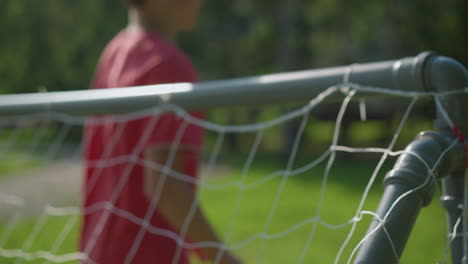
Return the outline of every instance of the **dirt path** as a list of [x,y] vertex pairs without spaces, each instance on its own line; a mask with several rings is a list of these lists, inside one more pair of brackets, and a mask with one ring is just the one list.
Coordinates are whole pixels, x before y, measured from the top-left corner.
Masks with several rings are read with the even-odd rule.
[[42,211],[47,204],[51,204],[55,206],[76,206],[78,202],[81,185],[82,175],[82,167],[80,162],[74,161],[61,161],[42,168],[36,169],[17,175],[10,176],[5,180],[0,183],[0,216],[11,215],[12,211],[17,210],[22,207],[27,214],[34,214]]
[[[36,215],[43,212],[45,207],[49,204],[58,207],[79,206],[79,201],[82,181],[83,169],[80,161],[60,161],[44,167],[23,173],[20,175],[12,175],[0,183],[0,217],[5,218],[20,210],[22,215]],[[212,171],[211,175],[225,175],[231,172],[229,168],[221,165],[215,167]],[[202,173],[207,171],[206,168],[202,168]]]

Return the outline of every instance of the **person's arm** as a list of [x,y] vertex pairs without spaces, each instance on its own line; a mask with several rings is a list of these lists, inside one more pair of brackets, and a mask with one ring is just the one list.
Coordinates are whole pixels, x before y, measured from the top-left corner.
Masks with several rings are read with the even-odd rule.
[[[192,206],[195,206],[195,211],[189,225],[186,236],[191,242],[216,242],[221,244],[220,240],[204,215],[198,203],[193,204],[196,198],[194,191],[187,182],[179,180],[173,177],[162,174],[158,171],[146,167],[145,172],[144,188],[146,196],[151,200],[155,195],[159,184],[163,183],[163,187],[158,200],[157,205],[158,212],[168,220],[176,231],[180,232],[186,218]],[[170,147],[165,148],[156,148],[145,151],[145,160],[161,164],[166,164],[171,152]],[[208,261],[215,261],[220,249],[216,248],[200,248],[201,252]],[[177,150],[174,161],[172,165],[172,170],[177,171],[181,171],[183,150]],[[222,264],[236,264],[241,262],[234,257],[230,252],[226,251],[223,255],[220,262]]]

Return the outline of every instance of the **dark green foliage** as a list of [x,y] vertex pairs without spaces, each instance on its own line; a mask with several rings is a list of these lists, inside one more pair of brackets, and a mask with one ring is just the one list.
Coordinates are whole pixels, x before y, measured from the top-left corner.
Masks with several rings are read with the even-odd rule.
[[[433,50],[456,59],[468,66],[468,50],[466,46],[468,38],[468,16],[464,13],[468,8],[468,1],[461,0],[429,1],[418,0],[412,1],[397,0],[393,1],[291,0],[272,1],[260,0],[218,0],[206,2],[199,20],[199,25],[195,32],[182,34],[179,39],[181,47],[191,56],[203,80],[228,78],[297,69],[315,68],[370,61],[390,59],[415,55],[424,50]],[[95,65],[104,46],[127,22],[127,9],[120,0],[83,0],[79,1],[63,0],[1,0],[0,8],[0,93],[13,93],[36,92],[45,88],[49,91],[87,89],[92,79]],[[212,112],[210,119],[223,123],[250,123],[259,121],[269,111],[280,113],[286,110],[282,107],[260,111],[260,117],[249,110],[241,111],[225,110]],[[227,139],[234,146],[242,145],[242,138],[233,137]],[[278,138],[278,134],[293,135],[282,131],[276,131],[271,138]],[[278,142],[275,151],[288,152],[288,148],[282,149]],[[285,145],[291,145],[290,140],[284,139]]]
[[[434,50],[442,54],[454,57],[466,65],[468,61],[468,51],[466,47],[468,18],[463,11],[468,9],[468,3],[462,0],[432,1],[355,1],[323,0],[315,1],[295,0],[289,7],[290,13],[285,16],[284,1],[219,1],[206,1],[197,31],[181,36],[181,44],[193,58],[204,79],[217,79],[279,71],[285,68],[280,57],[286,45],[291,45],[294,57],[287,68],[311,68],[413,55],[423,50]],[[84,89],[88,87],[99,55],[104,46],[126,23],[127,18],[125,6],[120,1],[110,0],[93,1],[47,0],[42,1],[26,0],[3,0],[0,4],[0,80],[0,93],[35,92],[42,86],[50,90],[61,90]],[[286,22],[292,23],[293,27],[281,27]]]
[[82,1],[54,0],[35,1],[31,0],[5,0],[0,3],[0,33],[2,37],[0,44],[0,93],[36,92],[41,87],[50,90],[65,90],[84,89],[88,88],[99,54],[106,43],[126,22],[126,11],[122,4],[115,0],[96,1],[86,0]]

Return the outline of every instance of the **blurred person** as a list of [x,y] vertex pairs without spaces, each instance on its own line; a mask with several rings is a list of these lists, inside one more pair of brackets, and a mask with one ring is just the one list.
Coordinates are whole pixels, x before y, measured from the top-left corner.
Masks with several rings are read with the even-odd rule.
[[[194,206],[194,213],[185,235],[185,241],[190,243],[213,242],[223,245],[196,202],[195,185],[164,174],[158,169],[150,168],[149,163],[171,166],[172,171],[181,172],[191,177],[196,177],[203,136],[203,129],[191,124],[184,124],[184,120],[171,112],[158,116],[147,116],[127,121],[117,120],[111,116],[91,117],[85,128],[85,147],[86,175],[84,185],[83,218],[80,249],[86,256],[82,263],[112,264],[125,263],[189,263],[189,251],[177,242],[190,209]],[[181,82],[197,82],[197,76],[189,59],[174,43],[177,32],[193,30],[202,0],[125,0],[129,7],[129,25],[116,36],[105,48],[97,66],[92,88],[110,88]],[[195,251],[202,260],[210,262],[217,260],[223,264],[241,263],[230,252],[215,248],[204,247]],[[203,118],[203,112],[190,112],[193,117]],[[151,213],[152,200],[157,209]],[[178,141],[176,136],[179,132],[184,133]],[[124,156],[124,162],[117,162]]]

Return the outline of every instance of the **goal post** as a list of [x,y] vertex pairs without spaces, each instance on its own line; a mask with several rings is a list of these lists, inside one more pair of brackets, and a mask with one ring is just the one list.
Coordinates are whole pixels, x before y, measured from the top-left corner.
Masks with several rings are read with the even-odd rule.
[[[385,259],[386,263],[398,263],[419,211],[432,198],[435,179],[441,180],[443,187],[441,201],[447,211],[449,240],[446,246],[451,248],[453,263],[468,263],[468,217],[463,217],[468,211],[468,183],[466,171],[468,164],[468,152],[466,138],[468,134],[468,72],[464,66],[452,59],[427,51],[416,56],[394,60],[328,68],[197,83],[181,83],[104,89],[26,94],[0,95],[0,134],[5,127],[11,130],[7,139],[16,142],[28,137],[27,151],[32,153],[44,142],[50,142],[46,157],[54,158],[73,126],[85,126],[90,115],[116,115],[112,122],[120,123],[150,114],[172,112],[186,122],[182,127],[193,125],[204,128],[215,135],[208,159],[207,170],[209,174],[215,174],[213,166],[216,162],[226,136],[230,133],[251,133],[253,138],[249,152],[238,176],[234,182],[209,185],[204,177],[195,180],[182,173],[167,171],[169,176],[212,190],[235,187],[239,189],[230,205],[233,217],[225,220],[227,229],[224,235],[227,245],[208,243],[197,245],[186,243],[182,235],[152,227],[148,222],[118,208],[112,202],[83,209],[85,214],[103,208],[141,227],[143,236],[147,232],[175,240],[181,248],[218,247],[222,250],[242,248],[253,241],[260,240],[253,261],[261,264],[267,240],[287,235],[299,229],[304,230],[302,246],[295,251],[297,263],[304,263],[313,240],[320,227],[331,229],[350,228],[334,258],[334,263],[373,263]],[[16,241],[17,248],[3,247],[12,235],[19,215],[8,216],[11,221],[0,228],[0,264],[3,257],[14,259],[18,263],[37,260],[58,263],[87,260],[86,252],[58,253],[62,243],[76,223],[76,216],[80,214],[77,206],[56,208],[48,204],[24,241]],[[385,98],[390,97],[406,98],[410,101],[387,148],[363,148],[340,145],[340,131],[351,101],[362,101],[368,98]],[[378,153],[382,155],[365,188],[352,218],[344,223],[330,224],[323,220],[321,215],[328,183],[337,152],[352,153]],[[287,227],[281,232],[271,233],[275,225],[274,218],[278,211],[290,177],[302,174],[315,167],[323,163],[323,173],[316,198],[317,204],[309,217],[301,222]],[[254,182],[249,181],[249,172],[268,129],[294,119],[301,119],[285,169],[272,172]],[[318,158],[299,168],[295,166],[298,152],[314,107],[327,102],[341,102],[331,135],[331,144]],[[278,186],[259,231],[234,245],[230,245],[245,193],[274,178],[278,179]],[[301,108],[261,123],[245,125],[223,125],[194,118],[188,114],[189,110],[277,105],[283,105],[300,102]],[[436,115],[434,131],[421,134],[405,150],[397,151],[393,148],[418,99],[429,99]],[[385,180],[386,188],[376,212],[366,211],[364,205],[371,188],[386,160],[389,156],[400,156],[393,169],[388,173]],[[48,251],[34,248],[33,242],[43,229],[48,230],[47,219],[49,215],[68,218]],[[351,250],[347,249],[357,225],[365,214],[374,217],[366,234]],[[25,206],[20,198],[0,192],[0,205]],[[131,156],[125,158],[138,165],[157,170],[168,170],[164,164],[152,164]],[[119,163],[119,157],[108,160],[92,164],[97,168]],[[0,145],[0,159],[8,155],[12,144]],[[66,120],[51,131],[46,127],[51,120]],[[8,127],[12,122],[28,128],[23,131]],[[110,149],[119,136],[118,131],[105,147]],[[420,195],[422,199],[410,200],[412,192]],[[80,157],[80,149],[71,151],[74,157]],[[191,219],[191,215],[183,221],[186,228]],[[137,251],[140,240],[131,247]],[[346,248],[349,258],[342,257]],[[41,130],[31,132],[28,126]],[[98,119],[89,122],[110,122]],[[360,110],[365,110],[365,104],[361,104]]]

